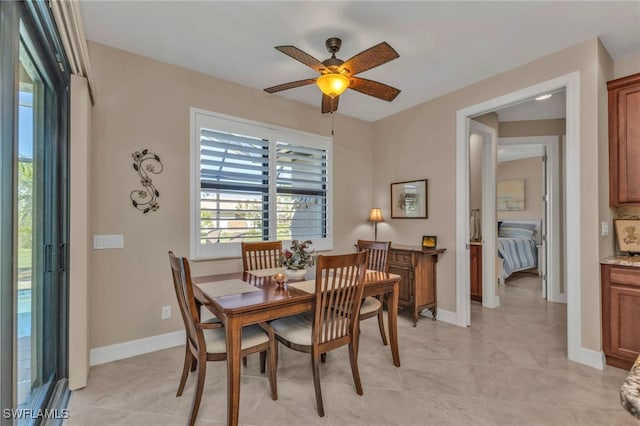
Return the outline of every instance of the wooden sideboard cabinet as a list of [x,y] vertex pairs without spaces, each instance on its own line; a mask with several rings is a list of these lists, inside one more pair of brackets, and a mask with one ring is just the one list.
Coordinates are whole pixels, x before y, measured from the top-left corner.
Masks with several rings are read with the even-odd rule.
[[436,275],[436,266],[438,254],[444,253],[447,249],[433,249],[423,250],[419,247],[399,245],[392,245],[389,255],[389,272],[400,275],[401,279],[399,287],[399,307],[410,310],[415,327],[420,311],[424,309],[430,309],[435,321],[437,312]]
[[640,352],[640,292],[640,267],[601,264],[602,308],[603,346],[607,364],[621,368],[630,369]]
[[483,247],[481,242],[470,242],[470,296],[472,300],[482,302],[482,249]]
[[609,130],[609,182],[610,206],[631,205],[640,205],[640,73],[607,82],[608,96]]

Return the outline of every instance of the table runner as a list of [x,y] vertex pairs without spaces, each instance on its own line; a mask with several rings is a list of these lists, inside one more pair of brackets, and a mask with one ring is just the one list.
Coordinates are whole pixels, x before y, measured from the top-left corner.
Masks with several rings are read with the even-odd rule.
[[212,298],[258,291],[262,290],[239,279],[233,279],[229,280],[215,282],[211,282],[199,284],[200,289],[210,297]]

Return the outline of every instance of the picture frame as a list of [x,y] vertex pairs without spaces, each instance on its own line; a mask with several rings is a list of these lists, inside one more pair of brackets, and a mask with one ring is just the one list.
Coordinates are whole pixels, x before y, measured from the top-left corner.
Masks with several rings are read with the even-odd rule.
[[630,254],[640,254],[640,219],[614,219],[614,225],[618,247],[620,251],[629,253]]
[[497,211],[525,211],[525,179],[523,178],[497,182],[496,192],[497,200]]
[[417,180],[391,183],[390,187],[391,197],[391,218],[414,219],[424,219],[428,218],[428,205],[427,201],[428,179]]
[[433,236],[427,235],[422,237],[422,243],[421,245],[423,250],[426,249],[436,249],[437,245],[437,236]]

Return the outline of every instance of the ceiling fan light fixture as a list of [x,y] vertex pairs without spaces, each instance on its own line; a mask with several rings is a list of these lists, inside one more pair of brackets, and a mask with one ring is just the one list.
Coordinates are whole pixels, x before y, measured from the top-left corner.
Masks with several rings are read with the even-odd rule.
[[324,94],[332,98],[338,96],[344,92],[348,87],[350,83],[349,78],[341,74],[337,73],[328,73],[321,76],[317,78],[316,83],[317,85]]

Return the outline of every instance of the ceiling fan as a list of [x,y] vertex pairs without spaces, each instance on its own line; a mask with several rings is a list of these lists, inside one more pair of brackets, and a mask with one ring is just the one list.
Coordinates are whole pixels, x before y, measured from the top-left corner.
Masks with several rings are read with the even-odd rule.
[[322,75],[318,77],[285,83],[264,89],[267,93],[275,93],[281,91],[316,83],[323,93],[322,100],[322,113],[337,111],[339,96],[348,88],[352,89],[364,94],[388,101],[394,100],[401,90],[382,83],[354,76],[355,75],[383,64],[399,57],[398,53],[386,42],[382,42],[357,54],[346,61],[336,58],[336,54],[340,49],[342,42],[340,38],[333,37],[326,40],[326,48],[331,53],[331,57],[321,62],[305,52],[291,45],[274,47],[279,51],[308,66]]

